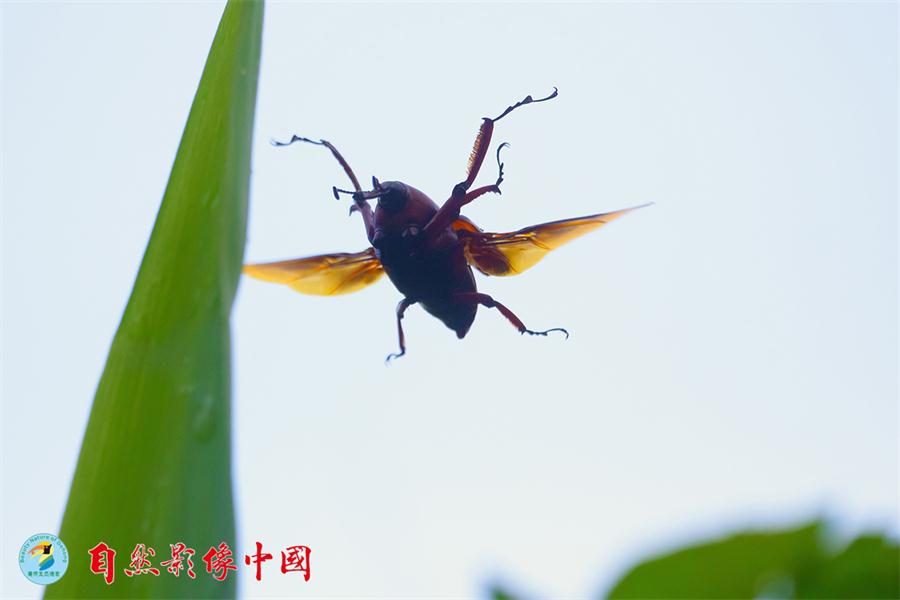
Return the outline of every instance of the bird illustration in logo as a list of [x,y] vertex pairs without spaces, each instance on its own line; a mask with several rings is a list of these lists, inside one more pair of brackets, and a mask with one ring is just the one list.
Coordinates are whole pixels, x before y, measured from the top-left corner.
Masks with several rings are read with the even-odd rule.
[[39,556],[38,561],[39,570],[42,571],[49,569],[54,563],[53,552],[53,545],[49,542],[40,542],[29,551],[32,558]]

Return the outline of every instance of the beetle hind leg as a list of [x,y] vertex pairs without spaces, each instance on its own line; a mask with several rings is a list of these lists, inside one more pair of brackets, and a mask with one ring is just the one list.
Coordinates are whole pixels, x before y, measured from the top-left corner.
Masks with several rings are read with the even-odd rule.
[[530,330],[525,325],[510,309],[487,294],[474,292],[457,294],[455,298],[461,301],[475,304],[479,304],[489,308],[495,308],[522,334],[545,336],[553,332],[559,332],[564,334],[567,340],[569,337],[569,333],[566,329],[557,327],[541,331]]
[[396,311],[396,315],[399,343],[400,349],[399,353],[392,353],[387,356],[385,360],[386,365],[390,364],[390,361],[401,357],[406,354],[405,337],[402,326],[402,322],[406,309],[416,302],[405,297],[398,305]]

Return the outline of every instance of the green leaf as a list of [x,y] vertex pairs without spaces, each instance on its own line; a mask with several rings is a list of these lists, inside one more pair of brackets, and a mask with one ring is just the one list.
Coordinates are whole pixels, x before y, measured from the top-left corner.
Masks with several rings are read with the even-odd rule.
[[492,600],[519,600],[518,596],[517,596],[508,590],[498,585],[493,585],[488,590],[488,597]]
[[753,532],[741,533],[721,540],[690,547],[639,564],[623,576],[607,595],[611,598],[897,598],[900,591],[900,552],[897,545],[881,537],[869,536],[858,538],[839,554],[832,554],[824,545],[823,525],[817,522],[794,530],[775,532]]
[[852,542],[841,552],[835,556],[824,559],[814,570],[797,574],[795,598],[900,598],[900,546],[880,536],[867,535],[858,538]]
[[[97,390],[59,535],[69,550],[69,567],[64,578],[47,588],[45,597],[234,597],[235,571],[222,583],[207,575],[202,557],[210,547],[226,541],[237,556],[232,494],[230,444],[230,313],[240,274],[245,239],[252,135],[260,53],[263,3],[231,0],[226,7],[210,51],[148,246]],[[196,550],[193,559],[196,579],[169,574],[159,563],[170,558],[170,545],[179,541]],[[115,580],[110,586],[90,570],[88,549],[103,541],[115,549]],[[128,577],[123,573],[138,542],[154,548],[153,566],[162,572]]]

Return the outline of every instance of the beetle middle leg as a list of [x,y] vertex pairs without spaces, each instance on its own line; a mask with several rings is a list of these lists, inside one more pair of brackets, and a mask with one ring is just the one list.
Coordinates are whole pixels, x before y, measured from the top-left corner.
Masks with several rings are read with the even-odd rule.
[[416,301],[405,298],[398,304],[396,311],[397,324],[400,352],[390,354],[385,358],[385,363],[389,364],[391,360],[404,356],[406,352],[404,332],[402,326],[402,322],[406,309],[410,306],[416,303]]
[[440,208],[423,230],[427,240],[431,240],[435,238],[454,221],[459,217],[461,208],[478,197],[489,192],[499,193],[499,185],[502,180],[502,163],[500,167],[501,172],[497,182],[492,186],[485,186],[469,192],[478,174],[486,156],[489,148],[495,123],[519,107],[529,104],[543,102],[556,97],[558,92],[555,87],[553,92],[545,98],[535,99],[529,95],[521,101],[509,107],[496,118],[484,118],[478,133],[472,150],[469,159],[466,179],[454,186],[450,197]]
[[563,328],[553,328],[542,331],[536,331],[528,329],[524,324],[510,309],[487,294],[475,292],[458,293],[453,297],[458,300],[469,303],[482,305],[488,308],[495,308],[522,334],[546,336],[552,332],[562,332],[568,340],[569,334],[567,330]]

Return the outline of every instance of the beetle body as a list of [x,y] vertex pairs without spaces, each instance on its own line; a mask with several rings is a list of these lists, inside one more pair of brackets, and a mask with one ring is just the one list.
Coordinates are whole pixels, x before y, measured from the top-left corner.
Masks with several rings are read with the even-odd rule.
[[440,232],[426,248],[422,233],[437,212],[439,206],[420,190],[400,182],[389,181],[379,184],[389,192],[379,197],[374,213],[374,233],[372,241],[376,254],[390,280],[407,299],[421,304],[425,310],[440,320],[461,338],[465,336],[474,321],[477,305],[458,300],[459,294],[477,292],[474,275],[465,257],[464,248],[451,226]]
[[[256,278],[287,285],[300,292],[328,296],[356,291],[376,282],[385,272],[403,297],[396,312],[400,353],[388,355],[388,360],[405,355],[405,339],[402,322],[406,308],[418,303],[463,339],[472,325],[479,305],[496,309],[522,334],[545,336],[551,332],[569,333],[559,327],[537,332],[529,329],[511,310],[489,295],[477,291],[472,266],[485,275],[504,276],[517,275],[532,267],[550,251],[633,210],[627,209],[540,224],[508,233],[485,232],[460,215],[461,208],[487,193],[500,194],[504,166],[500,159],[501,144],[497,150],[498,176],[496,183],[472,189],[489,147],[495,123],[520,106],[549,100],[558,96],[555,89],[549,96],[535,100],[530,95],[508,108],[495,119],[484,117],[469,158],[466,179],[456,184],[447,200],[439,206],[420,190],[398,181],[380,182],[373,177],[373,190],[364,191],[350,166],[334,145],[327,141],[294,136],[287,142],[272,142],[279,147],[300,141],[327,147],[342,167],[353,185],[353,190],[333,188],[335,199],[346,193],[354,198],[351,212],[360,212],[371,247],[360,252],[327,254],[270,263],[245,265],[244,272]],[[374,211],[368,202],[377,199]]]

